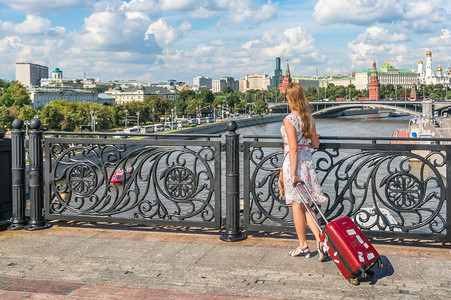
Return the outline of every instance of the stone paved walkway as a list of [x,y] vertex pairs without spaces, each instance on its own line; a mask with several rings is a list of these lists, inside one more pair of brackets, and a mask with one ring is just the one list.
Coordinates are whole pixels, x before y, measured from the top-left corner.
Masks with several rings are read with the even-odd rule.
[[[21,231],[0,231],[0,299],[427,299],[451,299],[451,245],[428,243],[426,247],[413,243],[385,240],[373,241],[385,264],[382,270],[375,268],[375,276],[357,286],[351,286],[341,275],[332,261],[319,263],[315,252],[311,259],[289,257],[288,252],[297,245],[291,235],[251,235],[244,241],[233,243],[220,242],[218,232],[126,226],[114,226],[66,223],[55,223],[51,229],[33,232]],[[314,242],[310,241],[311,250],[315,249]]]

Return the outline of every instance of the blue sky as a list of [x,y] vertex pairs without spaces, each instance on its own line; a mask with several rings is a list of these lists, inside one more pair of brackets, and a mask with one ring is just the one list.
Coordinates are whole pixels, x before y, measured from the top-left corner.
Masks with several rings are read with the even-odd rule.
[[194,76],[207,76],[213,78],[232,75],[236,79],[242,78],[247,74],[273,74],[275,57],[281,57],[284,69],[287,58],[293,75],[313,75],[317,67],[320,74],[328,75],[347,74],[369,68],[375,52],[379,66],[387,61],[398,68],[412,70],[420,59],[425,60],[425,54],[428,49],[432,50],[434,70],[440,65],[446,69],[451,55],[451,1],[439,0],[410,1],[406,0],[316,0],[296,1],[252,0],[123,0],[0,0],[0,78],[11,80],[15,79],[14,63],[23,61],[46,65],[52,70],[57,66],[64,71],[64,77],[82,78],[85,71],[87,77],[98,78],[104,81],[120,79],[133,79],[151,82],[173,79],[185,81],[190,85]]

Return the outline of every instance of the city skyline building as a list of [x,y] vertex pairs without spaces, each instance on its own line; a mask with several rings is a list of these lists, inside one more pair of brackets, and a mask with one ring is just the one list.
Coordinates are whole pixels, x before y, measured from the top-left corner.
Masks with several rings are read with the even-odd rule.
[[173,101],[177,99],[180,94],[177,89],[168,89],[164,87],[160,87],[139,85],[131,85],[127,87],[123,88],[118,84],[114,89],[111,89],[105,92],[105,94],[110,95],[115,99],[115,104],[122,104],[134,101],[143,101],[147,98],[151,96],[157,96],[161,98],[166,99]]
[[51,77],[47,78],[42,78],[41,81],[40,86],[43,87],[48,87],[46,86],[55,87],[57,86],[60,87],[66,86],[67,87],[71,86],[73,87],[78,86],[76,87],[81,87],[83,86],[82,81],[81,79],[65,78],[63,76],[63,71],[57,67],[51,72]]
[[266,91],[272,86],[271,83],[271,78],[266,74],[250,74],[252,75],[247,75],[242,79],[239,80],[239,91],[243,93],[244,93],[248,90],[262,90]]
[[278,87],[281,94],[285,94],[287,89],[288,84],[292,82],[291,74],[288,61],[287,59],[287,66],[285,74],[285,77],[280,76],[279,79],[279,87]]
[[277,89],[279,88],[280,81],[280,77],[283,75],[281,67],[281,61],[280,57],[276,57],[276,66],[274,72],[274,76],[272,76],[272,87],[270,88]]
[[110,104],[115,103],[100,97],[97,91],[90,89],[73,88],[61,87],[37,87],[30,90],[30,98],[32,102],[32,105],[35,110],[39,109],[53,101],[61,100],[70,101],[75,101],[83,103],[91,102],[94,103],[103,104],[106,102]]
[[370,77],[370,81],[368,85],[369,93],[369,100],[379,100],[381,99],[380,92],[380,83],[378,78],[378,74],[377,70],[376,63],[375,55],[373,53],[373,60],[371,72]]
[[[395,86],[399,85],[406,89],[411,87],[414,83],[418,82],[418,76],[416,72],[398,69],[391,65],[386,60],[385,64],[375,71],[377,72],[378,79],[381,85],[391,84]],[[354,84],[357,90],[365,90],[369,88],[370,79],[371,77],[372,69],[367,69],[362,71],[355,74],[355,82]]]
[[220,79],[216,79],[212,80],[212,92],[215,93],[221,92],[223,88],[227,86],[231,88],[234,91],[238,91],[239,89],[239,81],[234,79],[235,78],[231,77],[227,76],[228,77],[221,77]]
[[438,67],[435,74],[434,74],[432,62],[432,53],[429,49],[426,53],[426,67],[421,59],[420,61],[419,59],[417,68],[418,82],[421,84],[427,84],[425,85],[434,84],[442,84],[447,87],[451,87],[451,69],[450,64],[448,59],[448,67],[446,71],[444,71],[440,64]]
[[17,62],[15,65],[15,70],[16,80],[21,83],[28,88],[35,86],[39,86],[42,78],[47,78],[49,71],[48,67],[37,64],[26,62]]
[[198,89],[212,89],[212,79],[208,77],[200,76],[198,76],[193,78],[193,88]]

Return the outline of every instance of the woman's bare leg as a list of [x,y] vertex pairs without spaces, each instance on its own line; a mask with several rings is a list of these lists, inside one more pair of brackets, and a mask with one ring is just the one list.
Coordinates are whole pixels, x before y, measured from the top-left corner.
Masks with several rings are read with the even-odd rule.
[[[307,245],[306,230],[306,213],[305,209],[302,204],[293,201],[292,204],[293,218],[295,227],[299,242],[299,245],[300,249],[304,249],[308,244]],[[296,254],[300,253],[296,250]]]
[[315,222],[316,219],[317,222],[317,218],[315,213],[308,204],[307,204],[310,211],[315,219],[315,220],[313,220],[308,211],[305,211],[306,216],[305,214],[306,221],[310,229],[314,235],[316,240],[316,244],[317,242],[317,245],[320,240],[319,234],[320,232]]
[[[317,218],[317,217],[315,213],[307,203],[308,208],[312,214],[315,219],[315,220],[311,218],[313,217],[307,212],[309,211],[305,211],[306,215],[305,217],[308,225],[313,234],[314,234],[316,242],[316,246],[319,247],[320,245],[320,235],[319,237],[320,231],[317,225],[316,226]],[[318,255],[320,255],[320,260],[322,261],[324,254],[323,252],[319,251],[318,250]]]

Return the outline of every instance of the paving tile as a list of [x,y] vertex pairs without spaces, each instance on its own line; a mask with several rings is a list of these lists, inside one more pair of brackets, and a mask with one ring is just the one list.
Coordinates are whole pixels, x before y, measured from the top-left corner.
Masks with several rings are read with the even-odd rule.
[[12,291],[27,292],[41,294],[47,294],[66,295],[83,286],[83,284],[77,283],[62,282],[54,281],[32,280],[22,280],[3,289],[7,291]]
[[0,290],[4,289],[15,284],[19,282],[19,280],[18,279],[8,278],[0,278]]
[[173,291],[154,289],[142,289],[113,286],[97,285],[91,286],[84,286],[67,296],[70,298],[85,299],[161,299],[174,300],[183,299],[187,300],[194,299],[216,299],[220,300],[224,299],[248,300],[257,299],[257,298],[237,296],[218,295],[216,294],[198,293],[178,291]]
[[46,300],[60,300],[65,299],[65,296],[61,295],[43,294],[32,293],[28,292],[6,291],[1,291],[0,289],[0,299],[5,300],[16,300],[20,299],[21,300],[26,299],[41,300],[39,299]]

